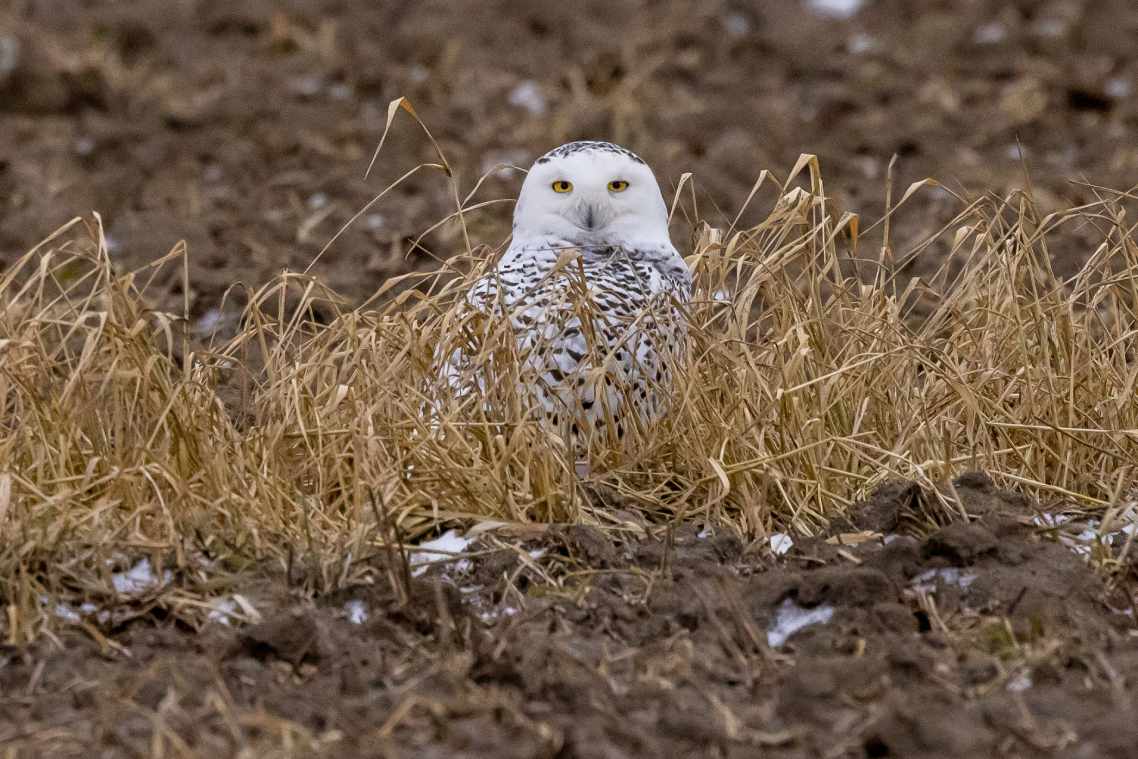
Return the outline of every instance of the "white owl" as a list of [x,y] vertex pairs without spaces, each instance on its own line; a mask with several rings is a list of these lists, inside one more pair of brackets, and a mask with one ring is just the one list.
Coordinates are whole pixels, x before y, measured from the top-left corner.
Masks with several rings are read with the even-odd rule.
[[483,346],[495,325],[509,324],[519,393],[530,417],[539,417],[579,445],[599,437],[611,441],[624,438],[633,425],[657,420],[667,410],[676,362],[683,356],[686,333],[683,311],[691,296],[691,273],[669,238],[667,206],[651,169],[633,152],[608,142],[584,141],[565,144],[537,159],[525,179],[514,212],[512,242],[494,270],[474,283],[459,308],[459,347],[448,346],[443,375],[451,389],[461,397],[492,394],[495,382],[504,374]]

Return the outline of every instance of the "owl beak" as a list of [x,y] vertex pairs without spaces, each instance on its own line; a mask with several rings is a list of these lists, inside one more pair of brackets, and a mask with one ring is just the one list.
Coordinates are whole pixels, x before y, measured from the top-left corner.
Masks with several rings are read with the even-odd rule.
[[585,220],[585,227],[590,230],[594,229],[595,221],[595,210],[592,204],[586,204]]

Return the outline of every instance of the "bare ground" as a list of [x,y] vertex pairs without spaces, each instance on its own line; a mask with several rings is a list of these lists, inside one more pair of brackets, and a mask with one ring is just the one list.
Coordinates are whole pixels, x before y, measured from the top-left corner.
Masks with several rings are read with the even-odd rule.
[[[902,482],[878,493],[826,539],[800,539],[785,557],[699,525],[633,527],[618,533],[563,527],[489,544],[467,573],[437,569],[407,585],[383,556],[356,561],[350,583],[326,582],[326,571],[297,566],[243,569],[224,590],[248,597],[263,621],[229,625],[146,596],[0,653],[0,746],[16,756],[288,755],[575,757],[726,756],[1131,756],[1138,734],[1131,716],[1138,673],[1132,563],[1105,576],[1029,520],[1038,507],[975,476],[956,485],[970,519],[933,527],[920,508],[925,494]],[[761,168],[786,172],[802,151],[820,155],[834,202],[873,217],[883,211],[886,168],[895,153],[897,188],[930,174],[970,193],[1025,185],[1023,146],[1035,195],[1044,207],[1088,201],[1095,190],[1072,179],[1128,188],[1138,174],[1138,65],[1132,53],[1138,10],[1125,0],[1026,2],[872,2],[848,21],[807,12],[798,3],[527,3],[203,2],[114,4],[16,1],[0,12],[0,265],[10,262],[71,216],[98,210],[106,221],[115,263],[127,269],[151,261],[183,238],[191,251],[191,316],[212,321],[223,293],[237,281],[257,285],[286,267],[303,270],[338,228],[392,178],[435,155],[411,124],[398,124],[373,178],[362,179],[392,98],[407,95],[432,128],[466,190],[498,161],[526,165],[537,153],[570,138],[607,136],[641,151],[668,187],[685,171],[696,172],[700,213],[716,223],[732,217]],[[449,227],[411,251],[413,237],[454,207],[441,176],[416,176],[362,218],[319,260],[314,273],[353,300],[362,300],[390,275],[433,265],[462,246]],[[893,231],[908,242],[936,227],[958,204],[933,191]],[[494,245],[507,234],[508,203],[470,217],[471,238]],[[827,619],[773,647],[767,633],[791,607]],[[519,178],[493,175],[479,197],[510,198]],[[156,301],[181,302],[176,271],[148,292]],[[1073,271],[1087,250],[1054,251],[1059,271]],[[344,606],[360,600],[368,619],[351,621]]]
[[[379,559],[352,585],[314,596],[302,569],[267,575],[240,588],[265,617],[261,623],[234,628],[213,620],[198,629],[142,600],[116,612],[122,622],[76,630],[25,648],[7,648],[0,659],[0,742],[27,756],[135,756],[165,750],[177,755],[477,756],[528,757],[750,756],[817,757],[1131,756],[1138,732],[1131,718],[1138,669],[1130,565],[1108,586],[1086,561],[1030,522],[1037,507],[976,473],[955,481],[955,495],[969,517],[913,537],[929,495],[906,483],[889,483],[853,510],[852,522],[827,538],[801,539],[781,557],[764,542],[746,545],[732,535],[689,526],[608,533],[585,527],[562,527],[482,544],[467,567],[445,562],[407,585]],[[796,632],[785,624],[796,613],[815,623]]]

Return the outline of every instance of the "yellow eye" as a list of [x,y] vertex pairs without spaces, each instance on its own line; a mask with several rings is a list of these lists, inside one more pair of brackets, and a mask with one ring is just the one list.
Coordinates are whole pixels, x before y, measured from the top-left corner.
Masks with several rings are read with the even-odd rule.
[[571,182],[563,180],[557,180],[552,183],[552,189],[558,193],[567,193],[572,190],[573,186]]
[[629,186],[629,182],[625,180],[613,180],[608,183],[608,189],[612,192],[624,192]]

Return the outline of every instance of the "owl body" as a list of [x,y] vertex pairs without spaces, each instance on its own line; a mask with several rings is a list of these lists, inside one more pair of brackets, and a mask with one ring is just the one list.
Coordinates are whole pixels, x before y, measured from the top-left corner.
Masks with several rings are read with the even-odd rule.
[[[492,330],[506,325],[517,385],[526,412],[575,440],[624,438],[631,429],[660,418],[667,410],[677,362],[682,358],[686,337],[683,308],[690,298],[692,276],[668,237],[663,201],[650,170],[631,153],[608,143],[571,143],[539,159],[527,178],[515,215],[514,241],[494,270],[477,281],[467,294],[461,310],[488,317],[466,337],[483,344]],[[489,384],[500,374],[491,357],[470,345],[452,352],[445,371],[450,384],[461,396],[472,392],[491,395]],[[608,202],[615,192],[601,190],[615,182],[640,185],[641,196],[625,207]],[[579,189],[583,198],[576,203],[542,196],[571,194],[551,189],[558,181]],[[560,222],[567,217],[571,228]]]

